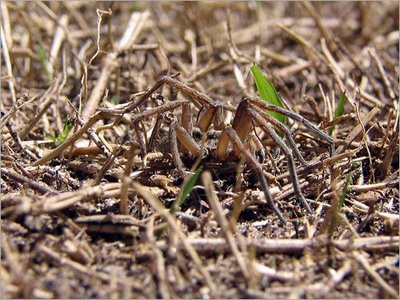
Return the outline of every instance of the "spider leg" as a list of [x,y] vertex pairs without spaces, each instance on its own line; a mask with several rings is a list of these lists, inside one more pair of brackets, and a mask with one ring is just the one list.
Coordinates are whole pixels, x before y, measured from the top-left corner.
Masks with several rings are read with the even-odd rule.
[[291,111],[290,110],[272,105],[258,98],[253,97],[251,98],[245,98],[245,100],[251,101],[253,105],[258,107],[264,110],[268,110],[280,113],[296,121],[302,123],[306,127],[313,133],[317,135],[328,142],[329,146],[330,155],[333,156],[335,152],[335,144],[333,139],[327,134],[320,129],[305,118],[298,114]]
[[175,110],[176,109],[189,102],[188,100],[178,100],[174,101],[171,101],[157,107],[149,109],[138,114],[136,114],[131,117],[131,121],[132,123],[136,123],[141,120],[154,115],[161,114],[166,112]]
[[171,147],[171,151],[173,160],[173,164],[174,164],[180,176],[185,176],[185,173],[182,160],[181,161],[179,150],[176,131],[175,127],[176,123],[175,121],[171,123],[169,132]]
[[179,90],[185,95],[191,98],[194,103],[198,106],[216,106],[214,101],[207,95],[196,90],[176,79],[168,76],[164,76],[158,80],[147,92],[140,97],[138,101],[132,103],[125,109],[124,113],[132,112],[135,108],[139,106],[151,96],[157,89],[166,84]]
[[181,123],[182,127],[186,130],[189,135],[192,135],[192,112],[191,108],[190,103],[188,103],[182,105],[182,110]]
[[143,134],[140,127],[138,122],[134,122],[136,123],[132,123],[131,127],[134,131],[137,141],[138,141],[141,153],[142,160],[143,160],[147,153],[147,149]]
[[160,115],[157,115],[156,123],[155,124],[150,138],[148,144],[148,151],[150,152],[154,149],[156,140],[159,134],[159,133],[162,123],[164,117],[163,114],[158,114]]
[[192,136],[186,131],[184,127],[177,122],[176,121],[171,124],[171,125],[176,131],[177,138],[183,147],[191,153],[192,155],[197,156],[201,154],[201,150],[199,146]]
[[283,124],[279,121],[269,115],[258,107],[256,106],[251,106],[251,109],[255,110],[260,115],[269,123],[271,124],[277,128],[281,131],[285,133],[285,136],[290,145],[292,150],[294,154],[301,163],[306,166],[308,164],[303,157],[298,148],[293,138],[289,129]]
[[227,127],[223,132],[224,136],[231,141],[233,145],[237,148],[244,157],[257,176],[264,194],[266,200],[271,207],[274,211],[283,225],[285,225],[286,221],[278,207],[276,205],[271,193],[270,192],[268,184],[266,179],[263,173],[262,167],[250,152],[244,145],[241,140],[240,137],[232,127]]
[[169,102],[162,105],[158,107],[153,108],[132,116],[131,121],[131,127],[134,131],[137,139],[140,146],[142,159],[147,153],[146,144],[141,130],[138,125],[140,121],[146,118],[154,115],[158,115],[166,112],[174,110],[189,102],[186,100],[176,100],[178,101]]
[[215,113],[214,120],[215,129],[218,130],[223,130],[225,126],[224,121],[225,118],[224,113],[223,106],[219,104],[218,105],[217,109]]
[[[189,101],[187,100],[177,100],[175,101],[169,102],[155,108],[152,108],[141,113],[134,115],[131,119],[132,123],[132,127],[134,130],[140,146],[142,156],[143,158],[147,154],[146,143],[145,143],[141,132],[138,125],[141,120],[154,115],[158,115],[155,131],[158,131],[162,121],[162,114],[172,111],[182,106],[182,116],[185,126],[191,128],[191,117],[184,114],[190,113],[190,106],[188,109]],[[181,176],[185,174],[183,164],[181,158],[180,159],[178,140],[183,147],[183,148],[196,156],[200,155],[201,151],[195,140],[192,138],[187,129],[175,121],[172,121],[170,127],[169,134],[171,142],[171,150],[173,158],[173,162]],[[154,135],[152,134],[149,144],[153,145],[155,137],[158,134],[153,131]]]
[[275,131],[274,129],[268,127],[268,124],[262,117],[259,113],[252,109],[248,111],[249,114],[258,125],[259,126],[268,133],[278,146],[282,149],[286,156],[288,161],[288,166],[290,171],[291,179],[295,191],[301,202],[303,206],[309,214],[312,214],[312,211],[303,194],[301,190],[297,173],[293,155],[292,151],[283,141]]
[[[249,105],[248,101],[241,101],[238,106],[232,123],[232,127],[236,135],[242,143],[245,143],[250,133],[254,128],[251,118],[248,113],[248,109]],[[225,133],[225,135],[221,136],[221,144],[219,143],[217,147],[217,152],[220,158],[226,157],[226,153],[228,145],[228,137]],[[233,151],[238,157],[242,152],[235,142],[233,145]]]
[[261,142],[255,131],[250,135],[249,139],[250,139],[254,154],[255,153],[257,153],[257,156],[259,156],[261,160],[260,162],[264,161],[265,157],[265,153],[264,146]]
[[[252,123],[251,117],[248,113],[249,105],[249,101],[241,101],[238,107],[237,107],[235,115],[232,123],[232,127],[242,143],[246,143],[246,141],[249,137],[251,132],[254,128],[253,121]],[[217,151],[216,151],[218,159],[225,160],[228,154],[229,139],[226,131],[222,131],[218,143],[217,147]],[[233,150],[236,155],[240,156],[241,152],[237,145],[233,143]]]
[[204,113],[200,118],[197,125],[200,129],[203,132],[207,132],[207,131],[211,124],[213,120],[215,115],[216,115],[217,107],[211,106],[209,106]]
[[[222,108],[233,110],[234,108],[230,105],[218,103],[205,94],[196,90],[191,87],[172,77],[164,76],[155,83],[153,87],[149,89],[146,93],[142,95],[138,101],[132,103],[125,109],[124,113],[128,113],[132,111],[139,106],[155,92],[159,88],[165,84],[174,88],[175,88],[190,99],[199,109],[206,106],[206,110],[200,119],[198,123],[198,127],[205,133],[214,119],[217,128],[221,128],[221,122]],[[183,122],[182,124],[186,126]]]
[[219,138],[217,146],[216,153],[217,158],[221,161],[223,161],[227,158],[228,154],[229,138],[227,132],[227,130],[223,130]]
[[[181,123],[182,127],[186,130],[189,135],[192,136],[192,129],[193,131],[192,124],[192,112],[190,103],[188,103],[183,105],[182,104],[182,108]],[[180,149],[183,153],[187,153],[188,152],[184,147],[180,147]]]
[[179,141],[182,146],[188,151],[195,156],[202,155],[201,150],[197,143],[192,137],[185,129],[182,125],[175,121],[173,121],[170,126],[170,130],[169,132],[171,143],[171,150],[174,164],[181,176],[185,176],[185,173],[182,161],[180,157],[178,142]]

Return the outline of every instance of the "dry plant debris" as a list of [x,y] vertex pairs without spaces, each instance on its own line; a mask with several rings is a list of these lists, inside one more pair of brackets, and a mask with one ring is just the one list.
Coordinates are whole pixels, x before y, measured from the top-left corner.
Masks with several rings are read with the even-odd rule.
[[[399,6],[397,2],[217,2],[23,2],[1,1],[1,125],[2,133],[1,156],[1,296],[6,298],[399,298]],[[276,107],[260,100],[251,69],[256,63],[264,72],[280,95],[283,107]],[[277,120],[265,110],[279,112],[287,117]]]

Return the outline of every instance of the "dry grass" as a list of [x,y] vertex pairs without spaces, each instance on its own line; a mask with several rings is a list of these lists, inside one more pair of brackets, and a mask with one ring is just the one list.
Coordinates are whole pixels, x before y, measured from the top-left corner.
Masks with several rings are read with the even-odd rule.
[[[383,298],[399,298],[399,188],[399,123],[399,8],[397,2],[305,3],[200,3],[72,2],[3,2],[1,6],[2,86],[1,205],[1,296],[5,298]],[[244,159],[219,162],[211,157],[220,132],[211,129],[205,144],[196,130],[197,108],[193,109],[194,136],[206,154],[198,161],[182,149],[180,153],[186,170],[201,164],[204,170],[188,198],[175,213],[168,210],[179,195],[183,180],[171,157],[168,122],[162,123],[158,136],[150,140],[151,133],[157,125],[155,117],[145,119],[132,128],[130,118],[165,102],[188,98],[174,88],[164,87],[153,97],[128,114],[121,114],[162,76],[180,73],[179,80],[228,106],[236,107],[243,95],[253,96],[257,94],[250,70],[255,61],[271,80],[289,109],[301,115],[326,132],[334,126],[335,154],[330,158],[327,145],[299,122],[288,122],[295,141],[308,165],[297,163],[300,185],[313,211],[309,217],[296,197],[285,156],[268,136],[261,138],[267,154],[262,166],[273,195],[288,224],[283,227],[266,202],[255,175]],[[142,130],[153,150],[142,159],[140,150],[143,144],[133,130]],[[342,92],[347,94],[344,115],[332,120]],[[164,114],[163,120],[180,119],[181,110]],[[342,195],[346,178],[351,178],[346,195]],[[233,115],[226,113],[226,123]]]

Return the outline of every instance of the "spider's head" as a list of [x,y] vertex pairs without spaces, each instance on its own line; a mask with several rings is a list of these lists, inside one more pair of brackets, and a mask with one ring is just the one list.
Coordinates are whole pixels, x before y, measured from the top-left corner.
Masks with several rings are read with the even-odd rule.
[[249,108],[249,106],[251,99],[249,97],[245,96],[244,95],[241,99],[241,100],[239,104],[236,109],[236,113],[243,111]]
[[241,103],[245,104],[246,102],[246,104],[251,102],[252,99],[248,96],[242,96],[241,100],[240,104]]

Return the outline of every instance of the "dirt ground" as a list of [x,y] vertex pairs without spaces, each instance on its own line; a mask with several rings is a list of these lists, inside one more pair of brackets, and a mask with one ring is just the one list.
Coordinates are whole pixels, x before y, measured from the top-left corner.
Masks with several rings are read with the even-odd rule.
[[[399,6],[398,2],[134,2],[11,2],[1,1],[1,193],[1,298],[386,298],[399,298]],[[266,115],[262,100],[247,100],[259,96],[251,71],[254,63],[260,67],[281,97],[286,116],[283,123]],[[232,152],[221,151],[228,136],[234,144]],[[281,220],[268,199],[268,191],[282,215]],[[145,94],[161,78],[164,85]],[[311,209],[309,214],[302,200],[303,193]],[[342,104],[345,111],[336,114]]]

